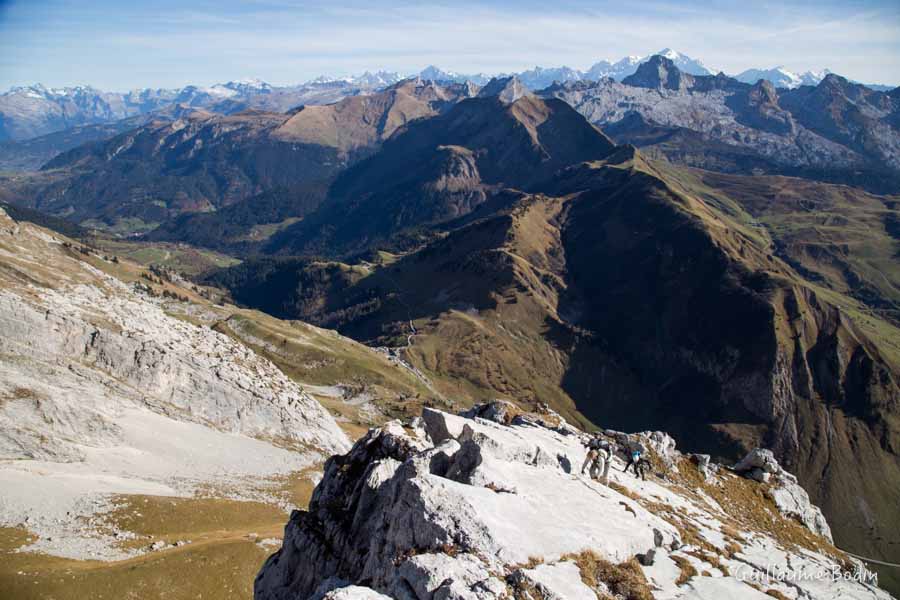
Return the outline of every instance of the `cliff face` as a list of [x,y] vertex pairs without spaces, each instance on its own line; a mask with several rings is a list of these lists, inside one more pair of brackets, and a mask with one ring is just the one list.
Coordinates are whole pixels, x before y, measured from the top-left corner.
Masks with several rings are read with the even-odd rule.
[[[677,450],[669,436],[654,431],[631,436],[607,430],[602,437],[614,445],[644,444],[655,467],[647,482],[619,472],[623,463],[615,455],[608,487],[579,473],[588,437],[569,426],[556,413],[525,414],[508,404],[495,403],[455,416],[429,409],[407,429],[397,421],[369,432],[348,454],[331,458],[307,511],[294,511],[286,527],[283,547],[266,561],[255,583],[256,600],[324,598],[593,598],[599,595],[626,595],[633,598],[668,597],[765,598],[764,592],[815,597],[889,598],[885,593],[863,583],[800,576],[840,570],[841,556],[828,542],[793,520],[818,513],[792,477],[762,452],[744,461],[766,475],[764,484],[740,477],[699,458],[700,468]],[[764,581],[766,567],[783,570],[789,583]]]
[[17,223],[0,210],[0,478],[3,482],[0,522],[5,527],[23,526],[40,536],[29,549],[69,558],[120,559],[136,552],[117,544],[118,530],[100,527],[93,517],[109,508],[105,499],[115,494],[145,494],[159,496],[189,496],[208,485],[238,498],[257,494],[251,476],[263,484],[313,465],[325,455],[348,448],[349,440],[322,406],[271,363],[225,335],[167,314],[161,301],[109,274],[127,266],[96,255],[29,223]]
[[[43,240],[44,233],[29,225],[19,225],[1,213],[3,246],[19,251],[16,257],[5,262],[0,307],[4,335],[0,338],[0,350],[6,356],[14,356],[40,370],[42,365],[63,364],[68,356],[79,360],[68,369],[70,376],[91,385],[123,390],[126,396],[146,406],[175,417],[250,436],[282,439],[331,451],[341,448],[347,441],[325,410],[267,361],[257,358],[249,349],[216,332],[177,320],[118,280],[65,255],[69,252],[60,241]],[[41,437],[52,433],[53,419],[48,420],[52,430],[17,428],[10,434]],[[40,261],[46,266],[44,287],[28,287],[40,281],[42,273],[25,270],[31,261]],[[43,451],[66,453],[66,439],[46,447]],[[70,440],[74,446],[82,441],[76,437]]]

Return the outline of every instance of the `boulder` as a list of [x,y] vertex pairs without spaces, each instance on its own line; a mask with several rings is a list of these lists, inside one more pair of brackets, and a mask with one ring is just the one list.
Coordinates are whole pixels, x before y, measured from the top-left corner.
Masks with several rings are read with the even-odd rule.
[[650,448],[661,458],[667,469],[671,469],[676,466],[678,454],[676,448],[676,443],[674,439],[665,432],[657,431],[647,431],[639,434],[639,437],[645,441],[645,445]]
[[391,600],[389,596],[377,592],[367,587],[352,585],[348,585],[344,582],[342,586],[330,589],[315,596],[313,600]]
[[496,400],[488,403],[478,405],[460,414],[467,418],[480,418],[507,425],[511,423],[515,417],[520,415],[523,412],[518,407],[510,402],[502,400]]
[[652,548],[646,552],[637,554],[636,557],[638,561],[641,565],[649,567],[654,565],[655,559],[656,550]]
[[692,462],[697,465],[698,472],[703,476],[706,481],[709,481],[711,473],[710,472],[710,466],[711,456],[707,454],[692,454],[691,457]]
[[791,478],[779,478],[778,484],[767,490],[767,494],[774,502],[782,514],[795,518],[805,525],[809,529],[833,543],[833,539],[830,527],[820,508],[811,503],[808,493],[799,484],[792,475]]
[[780,466],[771,450],[766,449],[756,448],[751,451],[739,462],[734,466],[734,470],[739,473],[751,472],[754,469],[760,469],[766,473],[775,473],[781,470]]
[[771,475],[770,473],[758,467],[755,467],[745,472],[745,476],[758,482],[763,483],[768,483]]

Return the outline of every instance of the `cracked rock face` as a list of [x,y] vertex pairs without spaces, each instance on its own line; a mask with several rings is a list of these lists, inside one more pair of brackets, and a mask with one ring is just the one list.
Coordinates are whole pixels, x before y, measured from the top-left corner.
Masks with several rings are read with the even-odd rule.
[[[84,447],[116,443],[119,430],[110,416],[126,408],[147,409],[170,418],[198,423],[225,432],[313,447],[332,453],[347,448],[348,440],[327,412],[274,365],[224,334],[168,316],[159,302],[136,292],[133,288],[85,263],[70,259],[59,241],[34,226],[17,224],[0,209],[0,265],[5,266],[0,282],[0,373],[8,373],[0,385],[0,393],[16,395],[10,388],[29,391],[24,396],[0,405],[0,424],[10,424],[0,430],[0,459],[43,458],[62,461],[81,460]],[[46,279],[43,286],[28,277],[40,267]]]
[[[772,538],[757,532],[744,532],[741,554],[722,551],[727,541],[721,533],[726,512],[710,496],[675,485],[674,480],[642,481],[621,472],[623,463],[615,457],[609,487],[576,473],[572,466],[583,462],[589,437],[557,418],[512,415],[510,406],[500,405],[476,408],[460,417],[428,409],[408,427],[394,421],[367,433],[347,454],[330,458],[307,511],[294,511],[286,527],[283,547],[266,561],[255,582],[255,600],[303,600],[309,598],[471,599],[476,598],[594,598],[596,593],[614,594],[616,584],[588,575],[586,558],[639,571],[649,589],[661,597],[758,598],[765,596],[742,580],[740,572],[762,573],[772,560],[796,571],[837,564],[826,554],[785,550]],[[796,588],[772,586],[791,597],[832,597],[830,585],[814,580]],[[696,531],[707,550],[720,554],[720,567],[714,568],[697,560],[699,542],[686,536],[685,531]],[[871,586],[842,581],[843,588],[861,598],[888,598]],[[674,461],[682,457],[662,434],[635,435],[664,450]],[[680,581],[683,561],[700,571],[715,571],[713,584],[698,576]],[[730,474],[709,474],[710,480],[739,479]]]
[[303,470],[332,453],[345,451],[351,444],[325,409],[273,364],[222,333],[170,316],[162,303],[94,266],[103,259],[86,260],[67,243],[33,224],[16,222],[0,209],[0,526],[24,526],[39,538],[27,549],[75,559],[124,559],[132,554],[117,545],[117,536],[126,532],[102,530],[99,515],[112,509],[108,496],[123,494],[186,496],[209,486],[234,498],[271,498],[280,477]]

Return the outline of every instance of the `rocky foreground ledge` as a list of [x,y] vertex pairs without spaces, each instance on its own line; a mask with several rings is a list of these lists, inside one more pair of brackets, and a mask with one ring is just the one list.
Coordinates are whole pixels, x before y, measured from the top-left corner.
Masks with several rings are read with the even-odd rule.
[[347,454],[330,458],[307,511],[294,511],[286,527],[283,547],[268,559],[255,581],[255,600],[386,598],[429,600],[508,598],[541,599],[758,598],[891,598],[865,579],[866,571],[831,545],[827,523],[796,482],[766,451],[755,451],[733,469],[710,464],[707,456],[681,454],[669,436],[656,431],[630,435],[609,431],[604,435],[620,444],[640,439],[649,452],[654,472],[645,482],[622,472],[624,461],[615,457],[608,486],[579,474],[588,438],[554,413],[523,414],[506,403],[493,403],[457,416],[429,409],[407,426],[395,421],[368,432]]

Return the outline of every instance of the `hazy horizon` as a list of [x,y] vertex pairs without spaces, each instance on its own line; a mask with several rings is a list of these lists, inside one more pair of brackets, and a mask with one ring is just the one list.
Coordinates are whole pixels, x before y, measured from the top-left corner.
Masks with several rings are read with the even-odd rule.
[[562,66],[585,70],[600,60],[616,61],[627,55],[646,55],[668,47],[704,62],[711,71],[734,75],[746,69],[782,66],[794,72],[826,69],[863,83],[893,85],[900,83],[900,5],[883,1],[756,4],[750,6],[732,2],[652,2],[626,8],[611,2],[568,1],[547,7],[536,2],[418,3],[401,0],[362,3],[354,0],[337,7],[321,1],[266,0],[209,2],[205,0],[166,0],[122,6],[112,0],[25,2],[21,0],[0,0],[0,90],[39,83],[52,87],[87,85],[111,91],[205,85],[255,77],[276,85],[296,84],[323,75],[341,77],[384,69],[408,75],[432,64],[455,72],[496,74]]

